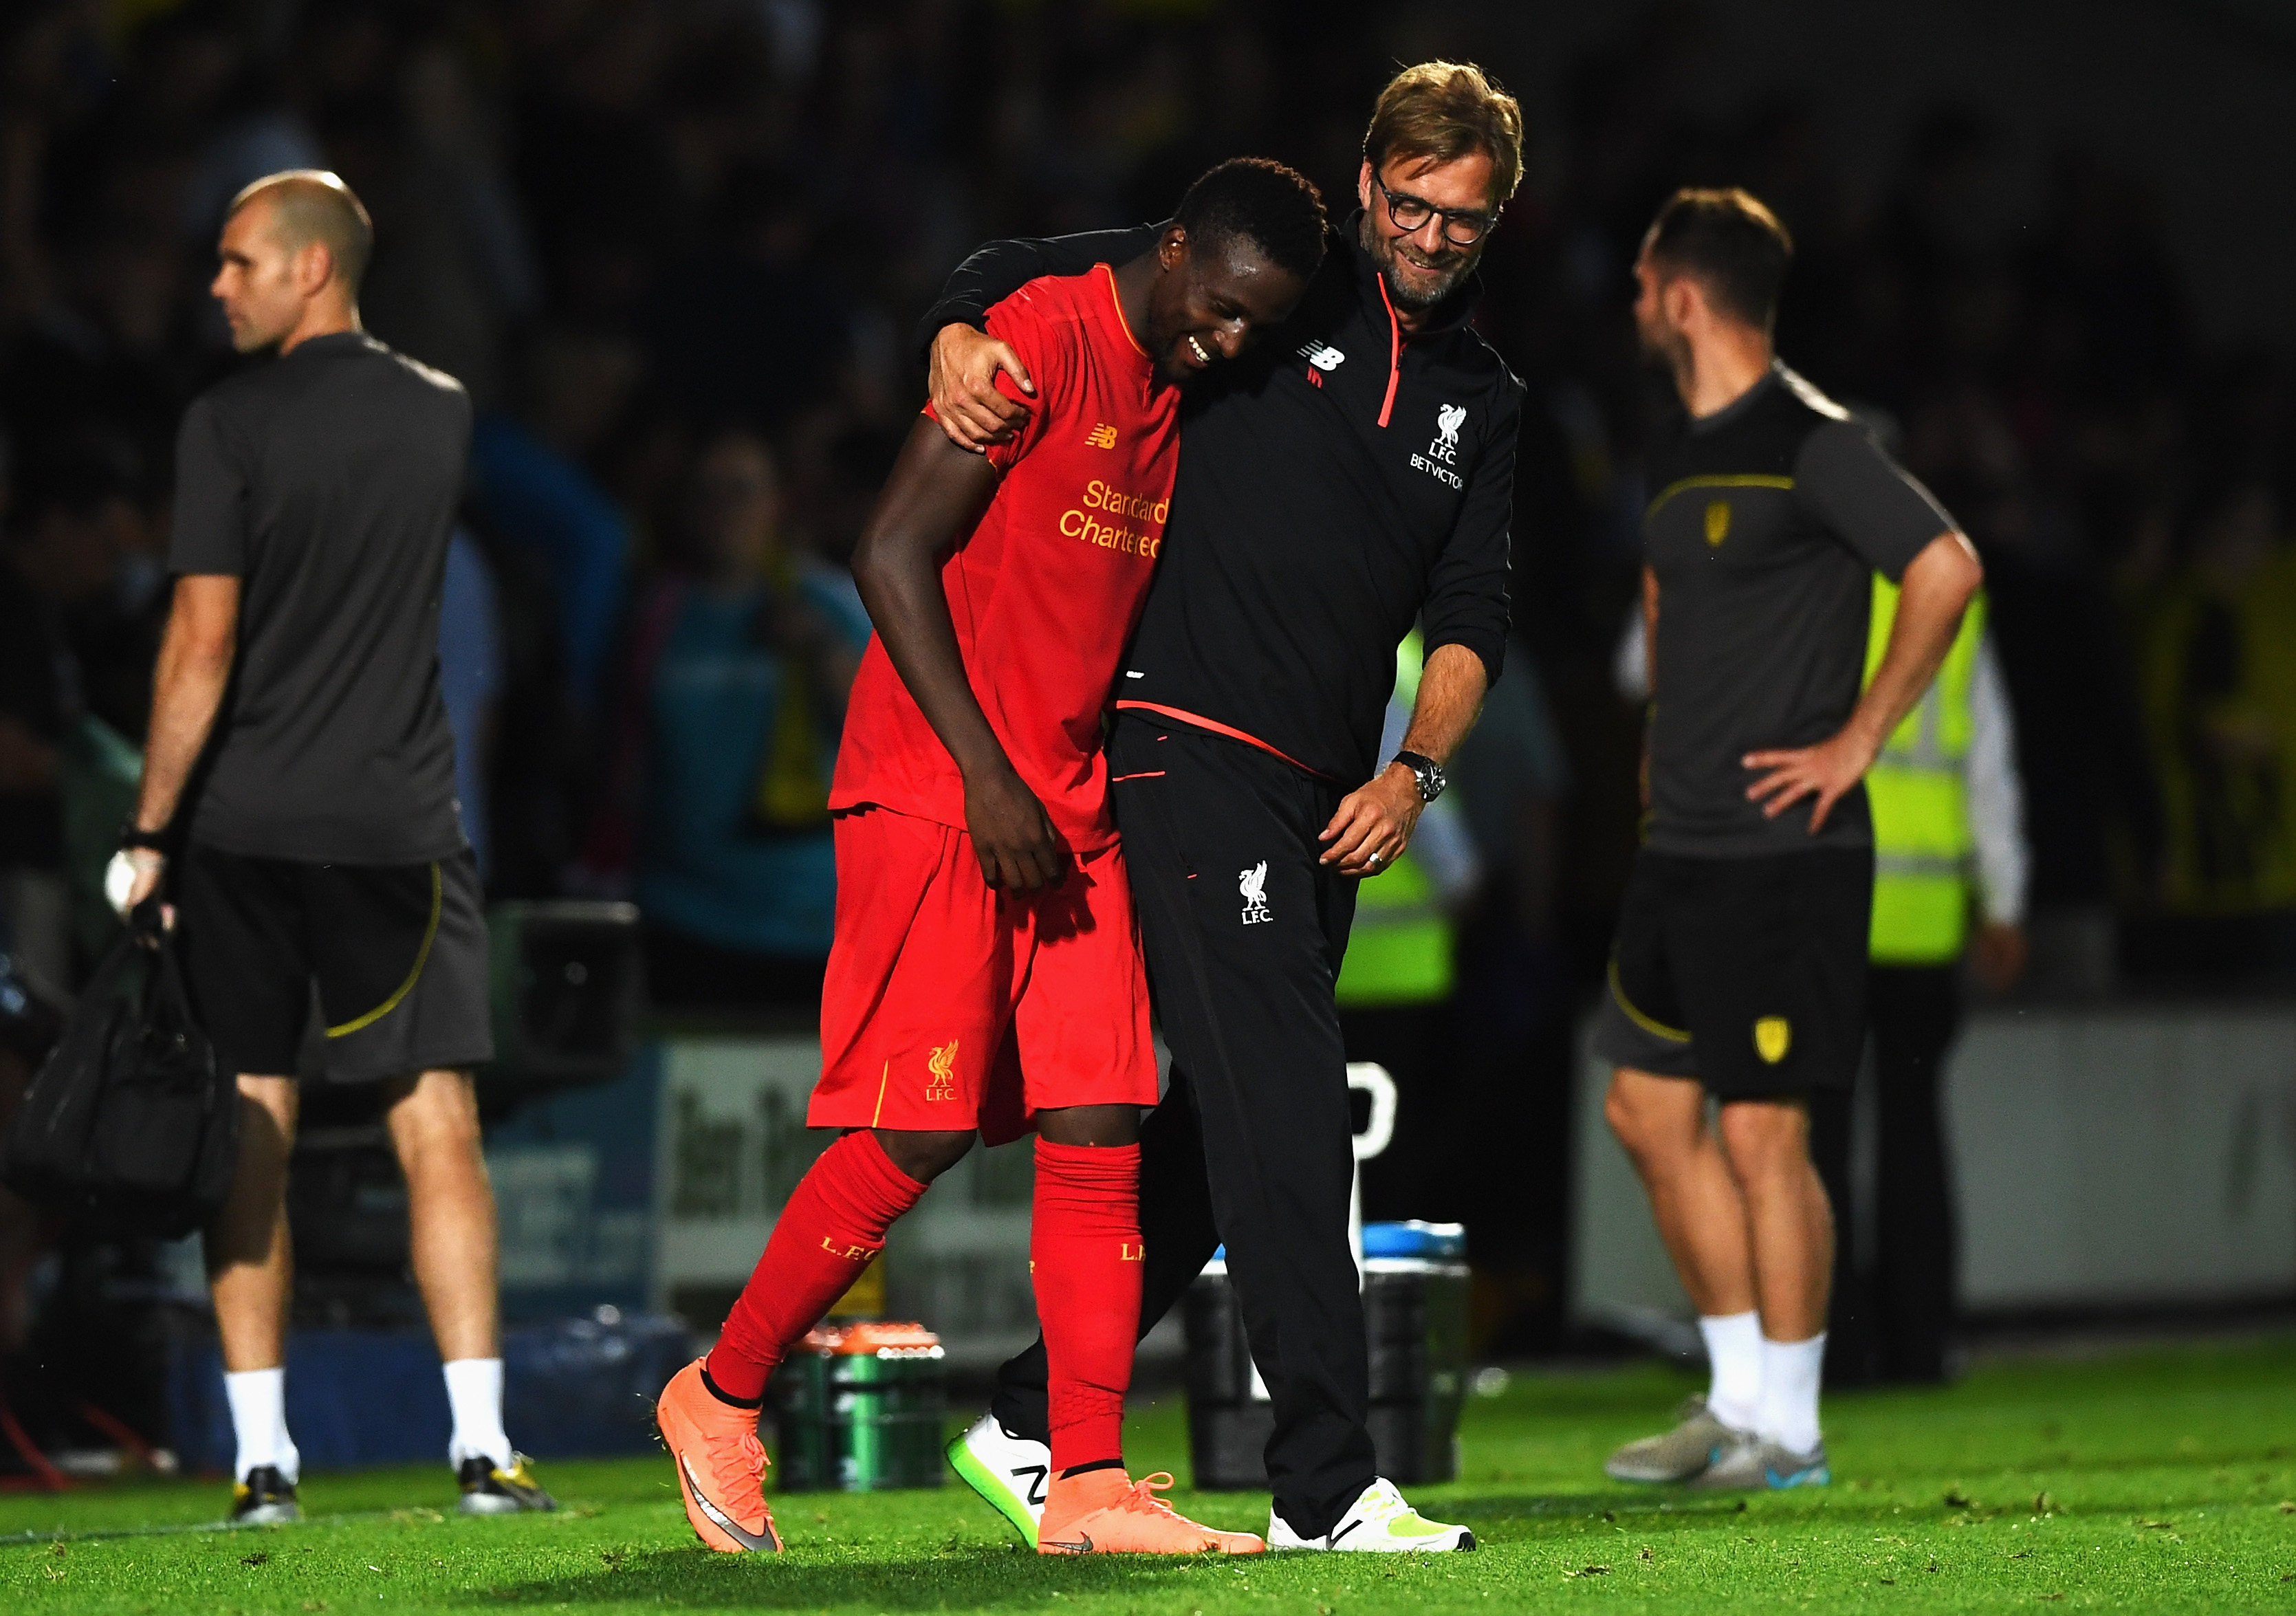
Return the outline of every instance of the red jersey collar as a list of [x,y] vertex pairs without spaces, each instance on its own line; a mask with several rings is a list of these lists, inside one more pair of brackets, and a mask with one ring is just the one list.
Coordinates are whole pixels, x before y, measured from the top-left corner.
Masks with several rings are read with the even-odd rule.
[[1094,267],[1104,281],[1109,296],[1109,307],[1113,315],[1116,327],[1134,350],[1152,372],[1153,359],[1132,331],[1122,306],[1113,267],[1103,261]]

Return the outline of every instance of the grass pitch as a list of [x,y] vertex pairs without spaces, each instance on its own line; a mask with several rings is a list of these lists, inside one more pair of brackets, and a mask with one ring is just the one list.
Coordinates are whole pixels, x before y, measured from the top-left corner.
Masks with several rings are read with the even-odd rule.
[[[1515,1379],[1505,1394],[1470,1404],[1460,1483],[1413,1490],[1431,1515],[1471,1522],[1482,1547],[1470,1556],[1308,1555],[1175,1563],[1037,1558],[964,1489],[878,1496],[782,1495],[775,1506],[792,1551],[777,1560],[711,1555],[689,1535],[666,1462],[553,1463],[544,1474],[566,1506],[557,1516],[463,1520],[445,1466],[307,1478],[304,1525],[234,1532],[181,1530],[219,1512],[225,1489],[213,1481],[121,1484],[56,1497],[0,1497],[0,1534],[69,1532],[65,1539],[0,1545],[0,1609],[12,1612],[466,1610],[528,1605],[597,1612],[638,1609],[1238,1613],[1558,1610],[1666,1611],[2296,1610],[2296,1339],[2061,1361],[1994,1365],[1950,1390],[1830,1399],[1826,1431],[1837,1480],[1832,1489],[1733,1500],[1608,1484],[1598,1465],[1613,1443],[1653,1430],[1692,1382],[1661,1367]],[[1180,1404],[1172,1395],[1136,1411],[1127,1435],[1136,1472],[1187,1469]],[[1264,1529],[1264,1496],[1176,1495],[1180,1507],[1226,1528]]]

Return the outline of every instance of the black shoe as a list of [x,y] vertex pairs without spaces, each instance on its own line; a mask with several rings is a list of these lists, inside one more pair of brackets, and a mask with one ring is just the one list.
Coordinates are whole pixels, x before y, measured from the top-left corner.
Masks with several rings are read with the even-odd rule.
[[234,1489],[229,1523],[234,1525],[266,1525],[294,1522],[301,1519],[296,1487],[274,1465],[255,1466]]
[[459,1467],[458,1476],[462,1495],[459,1510],[467,1515],[555,1511],[556,1502],[537,1480],[526,1456],[513,1452],[511,1469],[504,1471],[483,1455],[465,1459]]

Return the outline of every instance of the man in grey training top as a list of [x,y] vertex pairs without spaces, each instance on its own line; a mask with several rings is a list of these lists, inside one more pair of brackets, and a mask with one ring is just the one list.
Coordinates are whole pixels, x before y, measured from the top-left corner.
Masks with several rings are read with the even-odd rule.
[[283,1364],[292,1272],[283,1194],[298,1109],[294,1077],[315,994],[323,1016],[328,1081],[378,1084],[409,1193],[413,1266],[444,1360],[463,1511],[479,1514],[555,1507],[502,1430],[496,1225],[469,1069],[492,1056],[482,898],[455,801],[454,746],[439,691],[437,652],[444,567],[468,453],[472,406],[459,382],[398,355],[362,332],[356,295],[373,242],[365,209],[335,175],[297,170],[262,178],[235,198],[223,229],[214,291],[240,352],[278,356],[208,390],[188,410],[180,431],[170,567],[178,577],[158,667],[140,801],[122,836],[133,903],[163,889],[177,911],[194,1005],[224,1069],[239,1073],[242,1135],[233,1190],[204,1242],[238,1450],[232,1519],[251,1523],[296,1519],[299,1455],[285,1424]]
[[[1808,1153],[1808,1095],[1852,1083],[1862,1051],[1874,851],[1862,775],[1937,672],[1982,572],[1951,518],[1844,411],[1775,359],[1770,334],[1792,244],[1770,210],[1742,191],[1684,191],[1662,208],[1639,255],[1636,318],[1645,353],[1671,373],[1685,412],[1652,449],[1644,529],[1644,610],[1654,699],[1646,734],[1649,826],[1628,881],[1595,1047],[1615,1069],[1605,1112],[1646,1186],[1661,1235],[1700,1316],[1714,1371],[1710,1396],[1677,1431],[1622,1448],[1606,1466],[1613,1477],[1724,1489],[1787,1488],[1830,1480],[1817,1414],[1833,1245],[1833,1215]],[[1901,583],[1900,603],[1880,664],[1861,697],[1874,573]]]

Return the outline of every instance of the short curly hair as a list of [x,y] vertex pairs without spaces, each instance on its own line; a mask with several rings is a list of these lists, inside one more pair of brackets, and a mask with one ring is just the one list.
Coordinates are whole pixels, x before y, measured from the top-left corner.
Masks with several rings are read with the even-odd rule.
[[1186,230],[1190,240],[1209,248],[1239,237],[1252,242],[1271,264],[1307,279],[1315,275],[1324,257],[1327,222],[1321,194],[1311,180],[1286,165],[1266,158],[1237,158],[1216,165],[1193,183],[1182,199],[1174,220]]

